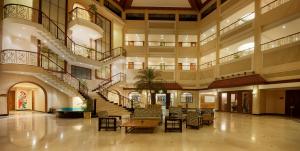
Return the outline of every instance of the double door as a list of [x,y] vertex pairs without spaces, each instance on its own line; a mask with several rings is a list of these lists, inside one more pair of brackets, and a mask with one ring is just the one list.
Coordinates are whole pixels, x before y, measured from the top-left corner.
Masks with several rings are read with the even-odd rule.
[[231,92],[220,92],[219,95],[219,107],[220,111],[227,112],[246,113],[252,114],[252,91],[233,91]]

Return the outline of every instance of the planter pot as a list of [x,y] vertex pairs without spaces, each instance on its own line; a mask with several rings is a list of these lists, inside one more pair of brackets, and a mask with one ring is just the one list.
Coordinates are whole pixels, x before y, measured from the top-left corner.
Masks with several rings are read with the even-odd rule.
[[91,112],[84,112],[84,119],[91,119]]

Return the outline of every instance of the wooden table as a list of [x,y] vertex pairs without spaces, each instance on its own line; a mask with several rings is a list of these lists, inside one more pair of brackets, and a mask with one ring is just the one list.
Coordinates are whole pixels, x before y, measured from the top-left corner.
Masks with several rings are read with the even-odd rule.
[[175,118],[165,117],[165,132],[182,132],[182,119],[180,118]]
[[132,119],[122,124],[121,127],[125,127],[125,133],[128,133],[134,130],[135,129],[153,129],[157,127],[158,125],[159,127],[160,121],[158,120],[142,120]]

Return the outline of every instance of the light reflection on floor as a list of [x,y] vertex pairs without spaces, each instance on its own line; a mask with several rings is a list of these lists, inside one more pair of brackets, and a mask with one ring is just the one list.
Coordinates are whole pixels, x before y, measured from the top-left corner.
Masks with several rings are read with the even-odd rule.
[[300,147],[300,123],[296,120],[285,117],[273,116],[255,116],[243,114],[216,113],[216,119],[214,124],[210,126],[205,126],[197,130],[184,128],[183,133],[164,133],[163,127],[157,128],[153,134],[125,134],[123,129],[116,132],[110,131],[97,132],[97,119],[88,120],[82,119],[59,119],[52,115],[35,112],[15,112],[10,117],[0,119],[0,151],[48,150],[79,151],[103,150],[122,151],[133,151],[150,150],[148,151],[167,150],[184,150],[188,151],[199,150],[259,150],[268,151],[285,150],[298,151]]

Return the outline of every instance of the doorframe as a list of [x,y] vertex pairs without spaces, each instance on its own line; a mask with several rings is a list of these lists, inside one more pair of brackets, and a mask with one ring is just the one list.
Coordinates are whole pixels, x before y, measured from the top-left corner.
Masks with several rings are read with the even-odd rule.
[[[252,90],[239,90],[237,91],[226,91],[218,92],[218,99],[219,97],[218,101],[219,99],[218,105],[219,103],[219,111],[224,112],[235,113],[248,114],[252,114],[253,102],[253,96],[250,98],[252,99],[250,104],[251,106],[249,108],[250,112],[249,113],[237,112],[231,112],[231,94],[233,94],[233,93],[237,95],[236,97],[239,97],[240,94],[242,98],[242,93],[245,92],[250,92],[248,93],[252,94]],[[227,95],[227,108],[226,106],[227,111],[223,111],[221,105],[222,107],[222,93],[226,93]],[[237,101],[239,101],[238,99]]]
[[[44,93],[45,97],[45,111],[43,112],[47,113],[48,102],[47,91],[39,84],[35,82],[27,81],[21,81],[23,82],[18,82],[9,87],[9,89],[7,91],[7,96],[9,92],[15,85],[22,83],[30,83],[36,85],[42,89]],[[9,115],[9,106],[8,97],[7,100],[7,115]]]

